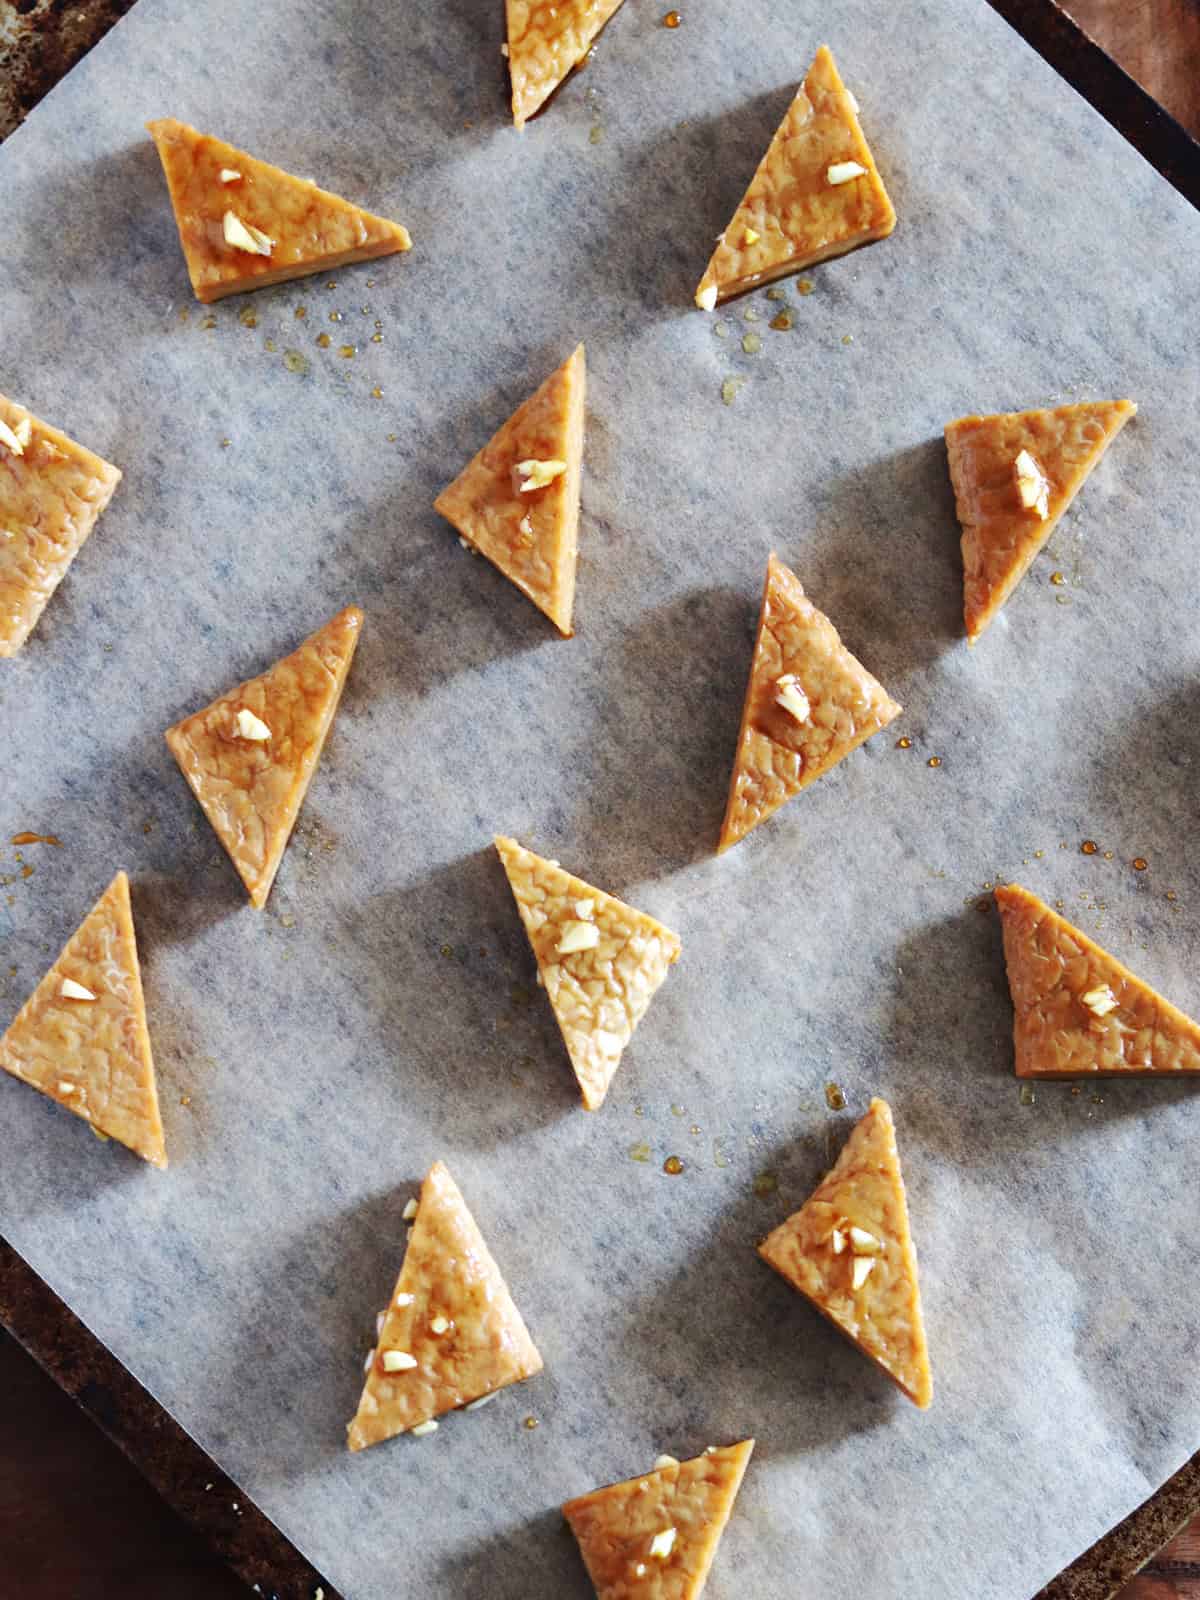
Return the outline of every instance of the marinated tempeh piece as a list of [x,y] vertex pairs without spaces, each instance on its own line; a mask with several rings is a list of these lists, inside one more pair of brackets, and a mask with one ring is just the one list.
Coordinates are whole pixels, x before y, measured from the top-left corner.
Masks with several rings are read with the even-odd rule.
[[1200,1072],[1200,1026],[1033,894],[1012,883],[994,890],[1002,925],[1005,956],[1014,1009],[1015,1068],[1017,1076],[1059,1078],[1086,1075],[1166,1075]]
[[773,1231],[759,1247],[759,1254],[884,1371],[919,1408],[927,1408],[932,1400],[932,1379],[921,1305],[916,1254],[911,1237],[905,1191],[890,1107],[876,1098],[848,1140],[836,1164],[803,1207]]
[[88,1121],[97,1132],[121,1142],[157,1168],[167,1165],[127,877],[123,871],[118,873],[0,1040],[0,1067]]
[[958,419],[945,427],[950,472],[962,534],[961,541],[964,572],[964,622],[969,643],[975,643],[1017,586],[1109,445],[1137,409],[1133,401],[1119,400]]
[[898,715],[902,708],[845,647],[831,621],[810,602],[794,573],[770,554],[757,634],[725,816],[718,846],[719,852],[738,842],[788,800],[824,774]]
[[822,45],[803,84],[795,96],[731,222],[722,233],[694,297],[700,309],[711,310],[722,301],[891,234],[897,218],[858,121],[856,102],[843,85],[830,50]]
[[413,1428],[429,1433],[434,1419],[447,1411],[469,1405],[541,1371],[543,1363],[466,1203],[443,1162],[437,1161],[426,1175],[401,1271],[383,1320],[356,1415],[348,1427],[349,1448],[354,1452]]
[[562,1509],[577,1542],[599,1600],[699,1600],[756,1441],[749,1439],[734,1445],[711,1449],[701,1456],[684,1462],[671,1461],[642,1476],[593,1491],[566,1503]]
[[507,50],[511,80],[513,120],[518,130],[536,113],[586,55],[602,29],[619,8],[623,0],[506,0]]
[[0,658],[13,656],[23,645],[114,492],[122,474],[115,467],[0,394]]
[[569,637],[572,631],[584,427],[585,357],[582,343],[511,417],[435,501],[435,507],[476,551],[485,556]]
[[147,123],[161,159],[195,297],[204,302],[411,249],[411,239],[405,227],[374,215],[335,195],[171,117]]
[[563,870],[556,861],[545,860],[509,838],[497,837],[495,842],[582,1093],[584,1106],[591,1111],[602,1104],[623,1053],[651,1000],[682,951],[679,937],[654,919]]
[[259,909],[266,901],[331,726],[360,635],[363,612],[352,605],[333,618],[291,654],[262,675],[240,685],[166,731],[166,742],[246,887],[252,904]]

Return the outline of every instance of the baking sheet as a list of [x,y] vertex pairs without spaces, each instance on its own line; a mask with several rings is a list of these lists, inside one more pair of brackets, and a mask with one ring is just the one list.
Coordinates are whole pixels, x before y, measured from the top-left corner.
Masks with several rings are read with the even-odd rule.
[[[1017,876],[1195,1011],[1197,661],[1193,629],[1198,217],[978,0],[688,8],[672,33],[655,6],[625,6],[586,69],[520,139],[505,122],[499,10],[475,0],[317,7],[144,0],[0,150],[4,285],[1,387],[123,466],[124,484],[24,651],[0,674],[0,823],[64,841],[3,851],[1,1019],[7,1021],[118,865],[131,871],[172,1168],[159,1176],[12,1081],[1,1084],[0,1229],[346,1596],[585,1596],[590,1589],[555,1507],[568,1494],[752,1432],[760,1442],[708,1592],[923,1599],[1027,1596],[1166,1477],[1197,1446],[1194,1089],[1182,1084],[1043,1086],[1019,1104],[996,919],[975,907],[989,883]],[[403,1246],[402,1205],[439,1155],[461,1185],[545,1357],[546,1374],[436,1434],[348,1457],[342,1432]],[[352,599],[368,617],[342,710],[266,913],[254,913],[166,752],[160,729],[274,658]],[[939,1392],[920,1416],[753,1256],[752,1244],[802,1201],[874,1092],[897,1112]],[[757,294],[714,319],[689,308],[694,281],[820,41],[836,52],[902,220],[892,240],[816,270],[789,332],[768,328],[780,305]],[[412,254],[203,309],[191,302],[146,116],[189,119],[410,226]],[[719,863],[713,857],[767,551],[774,546],[907,711],[900,721]],[[1142,405],[1029,578],[975,652],[959,638],[960,569],[940,428],[960,412],[1123,394]],[[509,831],[680,930],[685,954],[654,1003],[599,1115],[583,1114],[489,837]],[[430,510],[433,495],[579,337],[589,349],[589,419],[575,640],[566,642]]]

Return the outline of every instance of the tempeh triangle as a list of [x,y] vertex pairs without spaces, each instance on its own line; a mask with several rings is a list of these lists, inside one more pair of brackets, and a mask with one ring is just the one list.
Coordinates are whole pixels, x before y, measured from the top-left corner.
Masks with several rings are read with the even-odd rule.
[[487,558],[551,619],[565,637],[572,633],[584,428],[585,358],[582,343],[511,417],[435,501],[435,507],[475,550]]
[[405,227],[372,214],[338,196],[171,117],[147,123],[162,162],[188,271],[196,298],[204,302],[411,249]]
[[795,574],[772,554],[769,559],[758,630],[727,805],[718,850],[727,849],[892,720],[903,709],[845,647],[831,621],[810,602]]
[[413,1428],[431,1433],[433,1419],[450,1410],[470,1405],[541,1371],[543,1363],[467,1205],[443,1162],[437,1161],[426,1176],[400,1274],[383,1319],[356,1415],[348,1427],[349,1448],[356,1451]]
[[602,1104],[623,1052],[649,1004],[682,950],[678,936],[644,913],[564,871],[556,861],[543,859],[509,838],[497,837],[495,842],[582,1093],[584,1106],[591,1111]]
[[1119,400],[958,419],[945,427],[950,472],[962,534],[961,541],[964,572],[964,620],[968,640],[974,644],[1021,580],[1107,448],[1137,408],[1133,401]]
[[0,1067],[88,1121],[96,1132],[119,1141],[159,1169],[167,1166],[127,877],[123,871],[118,873],[0,1040]]
[[1200,1072],[1200,1026],[1032,893],[1013,883],[996,889],[1014,1017],[1015,1068],[1017,1076],[1058,1078],[1085,1075],[1143,1076]]
[[717,303],[889,235],[895,226],[896,216],[858,121],[856,101],[843,85],[830,50],[822,46],[776,133],[735,214],[720,238],[694,297],[703,310],[713,310]]
[[507,52],[511,79],[513,120],[518,130],[539,110],[572,71],[583,61],[599,33],[619,8],[623,0],[506,0]]
[[652,1600],[697,1600],[703,1590],[756,1441],[749,1439],[682,1462],[671,1461],[642,1476],[592,1491],[566,1503],[561,1509],[576,1538],[598,1600],[628,1600],[637,1595]]
[[905,1190],[890,1107],[877,1098],[856,1126],[832,1170],[801,1209],[774,1230],[758,1248],[761,1256],[884,1371],[919,1408],[925,1409],[932,1401],[932,1380],[921,1305],[916,1254],[911,1237]]
[[0,658],[13,656],[23,645],[114,492],[123,474],[115,467],[0,394]]
[[255,908],[265,904],[332,723],[361,631],[362,611],[352,605],[334,617],[291,654],[260,676],[241,684],[166,732],[167,744],[244,883]]

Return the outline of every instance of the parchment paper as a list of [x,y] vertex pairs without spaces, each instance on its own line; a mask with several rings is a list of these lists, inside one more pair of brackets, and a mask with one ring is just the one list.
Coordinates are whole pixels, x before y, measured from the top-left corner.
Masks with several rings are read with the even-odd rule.
[[[158,1175],[13,1081],[1,1083],[0,1227],[32,1264],[350,1599],[585,1596],[590,1590],[556,1506],[584,1489],[753,1432],[760,1442],[709,1588],[715,1600],[810,1593],[836,1600],[1021,1600],[1149,1492],[1198,1444],[1195,1142],[1200,1114],[1193,1085],[1047,1086],[1019,1104],[997,921],[974,905],[995,880],[1023,880],[1195,1012],[1197,939],[1196,268],[1200,219],[978,0],[690,5],[673,33],[654,4],[626,5],[587,68],[520,139],[506,123],[500,7],[482,0],[359,0],[326,6],[144,0],[1,150],[3,388],[124,467],[125,483],[25,649],[0,675],[3,827],[59,834],[1,894],[5,1022],[119,865],[131,870],[172,1168]],[[545,1376],[437,1432],[349,1457],[342,1432],[403,1246],[402,1205],[436,1156],[458,1179],[545,1357]],[[339,719],[266,914],[254,913],[162,744],[163,727],[277,657],[349,600],[368,622]],[[756,1239],[800,1204],[875,1091],[897,1114],[938,1384],[934,1410],[920,1416],[754,1257]],[[785,333],[761,293],[717,319],[690,309],[695,280],[820,41],[835,49],[901,217],[893,239],[817,270]],[[411,227],[412,254],[203,310],[192,304],[146,116],[188,118]],[[774,546],[906,710],[903,718],[722,861],[713,860],[765,559]],[[1129,394],[1142,406],[1044,556],[976,651],[960,638],[960,561],[940,429],[961,412]],[[598,1115],[583,1114],[490,838],[505,830],[677,927],[685,946]],[[589,413],[576,638],[567,643],[431,511],[433,495],[580,337],[589,350]],[[845,1088],[846,1113],[825,1109],[828,1080]]]

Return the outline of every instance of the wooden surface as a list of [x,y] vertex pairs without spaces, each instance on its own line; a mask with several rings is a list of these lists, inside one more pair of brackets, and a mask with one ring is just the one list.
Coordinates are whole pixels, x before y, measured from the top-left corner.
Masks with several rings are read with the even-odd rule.
[[[249,1593],[220,1558],[173,1513],[79,1407],[0,1329],[0,1594],[40,1600],[244,1600]],[[1079,24],[1188,130],[1200,138],[1200,0],[1066,0],[1066,8]],[[0,136],[10,128],[133,0],[0,0]],[[1124,1591],[1120,1600],[1200,1600],[1200,1522],[1200,1518],[1162,1551]]]

